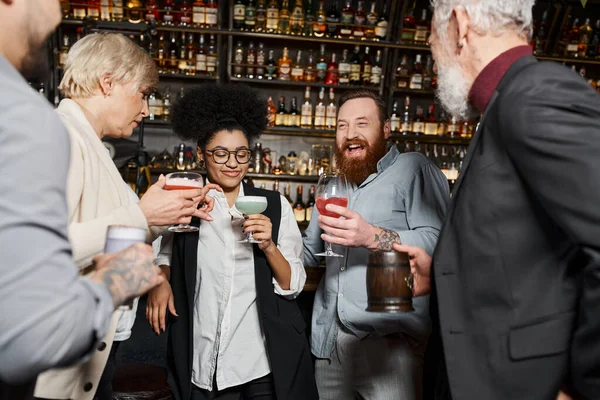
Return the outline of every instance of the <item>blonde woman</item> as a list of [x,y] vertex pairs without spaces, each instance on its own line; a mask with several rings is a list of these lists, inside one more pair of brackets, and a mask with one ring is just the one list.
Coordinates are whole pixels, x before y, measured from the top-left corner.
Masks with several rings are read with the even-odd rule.
[[[59,87],[65,98],[56,110],[71,136],[71,156],[67,189],[67,197],[69,212],[69,233],[75,262],[85,274],[94,257],[103,251],[107,226],[115,224],[132,226],[147,229],[152,226],[158,227],[178,223],[189,223],[193,215],[210,221],[207,212],[211,210],[213,201],[206,193],[212,188],[209,184],[201,190],[177,191],[164,191],[165,179],[162,175],[140,200],[124,181],[101,141],[103,137],[125,138],[131,136],[134,129],[148,113],[147,95],[158,83],[158,76],[152,59],[138,46],[130,40],[118,34],[93,34],[83,38],[74,45],[68,55],[63,78]],[[116,365],[115,354],[119,342],[130,337],[138,301],[130,312],[116,311],[113,315],[110,330],[97,350],[85,364],[48,371],[38,378],[34,396],[45,399],[111,400],[112,379]],[[149,240],[161,231],[154,227],[148,236]],[[205,202],[205,208],[198,210],[199,202]]]

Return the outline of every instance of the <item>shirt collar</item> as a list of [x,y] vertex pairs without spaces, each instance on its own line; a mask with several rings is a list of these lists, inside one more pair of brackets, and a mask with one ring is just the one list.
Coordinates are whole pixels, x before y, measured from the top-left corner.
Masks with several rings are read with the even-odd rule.
[[396,146],[394,144],[390,149],[386,154],[386,155],[379,160],[377,164],[377,169],[378,173],[381,173],[391,166],[395,162],[397,158],[400,154]]
[[469,92],[469,101],[472,106],[482,113],[485,111],[496,89],[502,78],[511,66],[520,58],[532,55],[532,48],[528,45],[522,45],[510,49],[499,55],[486,66],[480,73],[475,80]]

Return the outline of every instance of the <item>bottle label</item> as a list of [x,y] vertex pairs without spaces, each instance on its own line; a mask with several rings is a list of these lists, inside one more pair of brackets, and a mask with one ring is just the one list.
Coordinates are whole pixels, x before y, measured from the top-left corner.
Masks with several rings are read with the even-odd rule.
[[285,125],[286,115],[287,114],[277,113],[275,117],[275,125],[280,126],[281,126]]
[[243,22],[245,18],[246,13],[246,9],[245,5],[241,4],[236,4],[234,7],[234,20],[241,22]]
[[297,205],[294,209],[294,216],[296,221],[299,222],[304,222],[305,220],[305,210],[301,205]]
[[306,221],[309,223],[312,217],[313,211],[313,207],[309,207],[307,208],[306,209]]
[[85,8],[74,8],[73,12],[74,18],[78,19],[82,19],[86,17],[86,12]]
[[400,121],[398,117],[393,117],[390,119],[390,123],[391,129],[392,131],[396,132],[400,131]]
[[195,6],[194,8],[193,6],[193,23],[198,24],[204,24],[205,22],[205,13],[206,15],[205,7],[199,7]]
[[360,64],[352,64],[350,68],[350,80],[353,81],[358,81],[360,80],[360,76],[361,68]]
[[370,65],[364,65],[363,71],[362,78],[364,82],[369,82],[371,78],[372,66]]
[[245,25],[247,25],[254,26],[256,22],[256,9],[251,7],[247,7],[246,9],[245,18]]
[[578,44],[571,44],[567,45],[567,52],[577,52],[578,48]]
[[438,123],[436,122],[427,122],[425,125],[425,135],[437,135],[438,133]]
[[376,85],[378,85],[381,81],[382,68],[381,67],[376,65],[377,66],[373,66],[371,73],[371,84]]
[[386,38],[388,27],[388,22],[386,21],[382,21],[378,23],[375,29],[375,33],[379,38],[384,39]]
[[207,56],[207,72],[215,72],[217,64],[217,59],[216,55],[214,56]]
[[352,30],[348,28],[341,28],[340,31],[340,35],[346,36],[350,36],[352,32]]
[[275,8],[270,8],[268,9],[267,10],[267,21],[266,23],[267,29],[272,30],[276,30],[277,28],[279,17],[279,10]]
[[327,63],[323,62],[320,62],[316,64],[317,74],[318,78],[322,79],[321,80],[325,79],[326,75]]
[[88,16],[95,18],[98,18],[99,16],[99,12],[97,8],[88,8]]
[[291,71],[291,75],[294,77],[299,78],[300,81],[302,76],[303,76],[304,71],[301,67],[299,68],[293,68]]
[[312,106],[309,104],[304,104],[302,107],[301,113],[302,113],[300,125],[304,127],[310,127],[312,122]]
[[214,8],[207,8],[206,10],[206,14],[205,18],[207,24],[212,26],[217,25],[218,17],[218,9]]
[[422,75],[418,74],[416,74],[411,77],[410,85],[410,89],[417,90],[421,90],[422,88]]
[[166,24],[172,24],[173,20],[173,15],[171,14],[164,14],[163,17],[163,22]]
[[417,28],[415,32],[414,41],[417,43],[426,43],[427,39],[427,32],[426,28]]
[[409,122],[404,121],[401,125],[401,131],[404,132],[412,132],[411,125],[411,123]]
[[279,74],[281,79],[289,78],[290,70],[290,64],[288,63],[282,63],[279,68]]
[[422,134],[424,131],[425,127],[423,122],[413,122],[412,131],[416,134]]
[[192,18],[189,17],[191,16],[184,14],[182,14],[180,18],[180,21],[182,25],[186,25],[192,23]]
[[341,17],[341,23],[344,24],[353,24],[354,20],[354,16],[352,13],[348,13],[344,12]]
[[197,54],[196,57],[196,68],[200,73],[200,71],[205,72],[207,69],[207,56],[204,54]]

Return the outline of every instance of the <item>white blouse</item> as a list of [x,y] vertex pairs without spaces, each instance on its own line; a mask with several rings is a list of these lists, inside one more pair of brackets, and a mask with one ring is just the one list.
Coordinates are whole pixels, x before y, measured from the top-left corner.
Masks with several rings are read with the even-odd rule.
[[[209,193],[215,200],[214,209],[210,212],[213,222],[204,222],[200,225],[198,249],[198,263],[193,316],[193,350],[192,383],[202,389],[212,390],[215,373],[218,390],[243,384],[270,373],[270,369],[263,332],[260,325],[256,300],[253,247],[249,244],[238,242],[246,236],[242,232],[243,214],[234,206],[230,208],[223,193],[211,189]],[[292,209],[287,200],[281,195],[281,218],[277,246],[291,267],[290,290],[283,290],[273,278],[274,292],[289,299],[297,297],[307,280],[303,264],[303,245],[300,231],[294,218]],[[161,250],[156,260],[157,265],[170,265],[172,244],[172,234],[166,232],[161,244]],[[243,185],[238,196],[243,196]]]

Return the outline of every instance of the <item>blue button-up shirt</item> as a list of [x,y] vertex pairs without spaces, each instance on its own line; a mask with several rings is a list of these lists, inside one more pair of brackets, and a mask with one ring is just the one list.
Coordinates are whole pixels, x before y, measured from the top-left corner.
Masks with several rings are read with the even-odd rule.
[[[354,186],[349,193],[349,208],[357,212],[370,224],[397,232],[403,244],[422,247],[432,255],[442,225],[450,198],[447,179],[434,164],[420,153],[410,153],[400,154],[394,146],[378,163],[376,173],[372,174],[358,187]],[[358,337],[362,338],[373,332],[381,336],[402,332],[424,343],[429,333],[431,325],[428,313],[429,297],[425,296],[413,299],[414,312],[390,314],[366,311],[368,301],[366,279],[366,273],[369,251],[365,248],[349,248],[333,245],[333,251],[343,254],[343,258],[327,258],[326,273],[317,290],[313,308],[311,345],[313,354],[320,358],[329,358],[333,351],[338,329],[337,320]],[[323,251],[325,245],[320,237],[322,232],[317,221],[318,212],[315,208],[311,222],[304,234],[305,266],[318,266],[322,258],[313,255]]]

